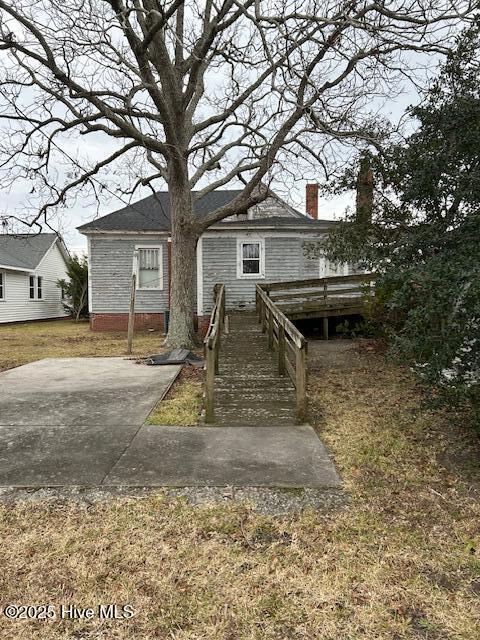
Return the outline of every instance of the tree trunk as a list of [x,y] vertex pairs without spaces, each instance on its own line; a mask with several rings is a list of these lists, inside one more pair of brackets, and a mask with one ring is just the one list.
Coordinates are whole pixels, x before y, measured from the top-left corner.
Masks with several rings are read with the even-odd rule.
[[195,256],[198,233],[193,216],[190,191],[188,187],[170,184],[170,194],[172,226],[172,247],[170,317],[168,332],[165,342],[166,346],[173,348],[183,347],[191,349],[194,345],[194,326],[193,322],[194,308],[194,281],[196,266]]

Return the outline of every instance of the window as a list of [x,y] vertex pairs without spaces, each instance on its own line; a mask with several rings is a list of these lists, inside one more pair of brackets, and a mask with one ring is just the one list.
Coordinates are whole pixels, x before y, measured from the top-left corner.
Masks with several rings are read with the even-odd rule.
[[138,251],[138,258],[137,289],[163,289],[162,247],[137,247]]
[[43,297],[43,276],[29,276],[29,297],[32,301],[36,299],[41,300]]
[[244,239],[246,240],[238,240],[237,249],[237,278],[252,278],[256,279],[265,277],[264,260],[264,239],[258,240]]
[[0,272],[0,300],[4,300],[5,298],[5,276],[4,272]]

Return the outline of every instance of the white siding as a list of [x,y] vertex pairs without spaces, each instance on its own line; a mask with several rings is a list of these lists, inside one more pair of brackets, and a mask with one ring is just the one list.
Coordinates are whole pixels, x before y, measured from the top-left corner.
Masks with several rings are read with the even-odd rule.
[[[37,268],[30,273],[5,270],[4,274],[5,288],[4,300],[0,300],[0,323],[30,320],[35,320],[62,317],[68,315],[64,310],[61,299],[61,291],[56,285],[56,281],[66,277],[66,267],[65,262],[56,242],[47,252]],[[43,296],[41,300],[29,300],[29,275],[42,276],[43,280],[42,286]]]

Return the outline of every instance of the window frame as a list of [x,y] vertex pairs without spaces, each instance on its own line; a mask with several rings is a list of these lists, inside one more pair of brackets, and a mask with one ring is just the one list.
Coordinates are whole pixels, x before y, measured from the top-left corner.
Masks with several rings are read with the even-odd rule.
[[[29,278],[28,285],[29,283],[29,300],[36,300],[36,276],[32,274],[28,276]],[[33,296],[32,294],[33,291]]]
[[[136,291],[164,291],[164,278],[163,255],[163,245],[136,245],[135,249],[137,252],[138,258],[136,266]],[[140,250],[150,250],[154,249],[159,251],[159,264],[158,269],[159,275],[160,287],[140,287]]]
[[6,300],[6,271],[4,270],[0,270],[0,302],[5,302]]
[[[265,238],[261,237],[239,237],[237,240],[237,279],[256,280],[265,279]],[[246,244],[259,244],[259,273],[243,273],[243,264],[245,259],[243,257],[243,246]]]
[[[29,278],[28,283],[28,297],[29,301],[44,301],[44,277],[41,275],[30,274],[28,277]],[[42,293],[39,297],[39,290]],[[33,291],[33,296],[31,295]]]

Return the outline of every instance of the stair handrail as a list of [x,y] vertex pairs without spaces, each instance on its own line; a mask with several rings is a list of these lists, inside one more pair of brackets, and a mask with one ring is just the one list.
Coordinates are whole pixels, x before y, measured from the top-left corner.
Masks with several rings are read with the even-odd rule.
[[[282,376],[288,374],[296,390],[296,412],[297,422],[301,424],[305,421],[307,413],[307,396],[306,392],[307,378],[307,350],[308,342],[304,336],[272,301],[262,285],[256,284],[256,308],[263,333],[267,332],[268,342],[268,348],[274,352],[276,346],[278,350],[278,373]],[[293,363],[288,356],[289,349],[294,355]]]
[[215,421],[214,398],[215,375],[219,374],[219,357],[221,341],[221,337],[225,324],[226,297],[224,284],[216,284],[214,288],[215,296],[214,306],[211,313],[209,325],[205,336],[204,343],[205,371],[206,369],[205,384],[205,419],[206,423],[212,423]]

